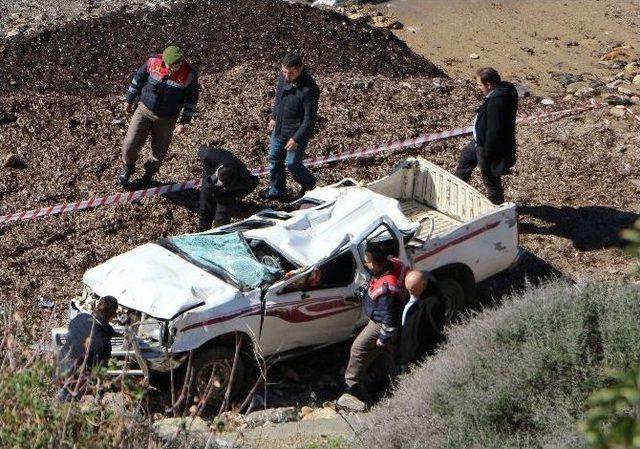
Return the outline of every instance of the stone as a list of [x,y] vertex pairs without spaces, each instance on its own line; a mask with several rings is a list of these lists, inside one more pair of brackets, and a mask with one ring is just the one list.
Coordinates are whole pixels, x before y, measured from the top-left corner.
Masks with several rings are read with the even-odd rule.
[[360,412],[364,412],[367,406],[364,402],[360,400],[356,397],[348,393],[344,393],[338,400],[337,403],[338,407],[346,410]]
[[541,100],[541,103],[548,106],[555,105],[555,101],[553,99],[549,98],[545,98]]
[[631,96],[640,96],[640,84],[630,84],[626,85],[622,85],[618,87],[618,91],[624,94]]
[[570,94],[563,97],[563,101],[570,101],[574,99],[573,95],[571,94]]
[[310,420],[329,419],[338,417],[340,415],[332,408],[327,407],[325,408],[317,409],[306,415],[302,419],[303,421]]
[[597,90],[591,87],[584,87],[574,92],[574,96],[582,98],[587,98],[592,97],[597,94]]
[[587,88],[591,88],[591,86],[590,82],[586,81],[581,81],[577,82],[574,82],[566,86],[566,92],[572,94],[576,92],[581,89]]
[[397,18],[390,16],[374,16],[372,19],[372,25],[377,28],[398,29],[402,29],[403,25]]
[[635,75],[640,73],[640,67],[638,64],[634,63],[630,63],[625,66],[624,69],[625,72],[630,75]]
[[613,94],[609,94],[605,96],[602,99],[610,105],[614,106],[621,105],[627,105],[631,103],[630,99],[628,96],[624,95]]
[[617,80],[607,83],[606,86],[607,88],[614,89],[618,87],[619,85],[624,84],[624,80],[618,79]]
[[616,107],[612,107],[614,108],[609,108],[609,111],[610,115],[620,118],[624,117],[627,113],[627,112],[624,108]]
[[568,47],[573,47],[578,46],[580,45],[578,41],[566,41],[565,44]]
[[529,87],[525,85],[521,84],[517,84],[516,86],[516,90],[519,98],[525,98],[530,96],[531,95],[531,91]]
[[632,84],[640,85],[640,74],[636,75],[635,75],[632,81]]
[[158,438],[167,443],[187,445],[191,447],[203,447],[209,437],[210,431],[209,425],[199,416],[194,418],[167,418],[156,421],[152,427],[155,434]]
[[635,95],[630,97],[630,102],[635,105],[639,105],[640,103],[640,96]]
[[3,162],[3,166],[6,168],[16,168],[20,165],[20,161],[19,157],[15,154],[11,153],[13,154],[9,154],[4,158]]
[[609,52],[603,55],[600,59],[603,61],[611,61],[619,58],[620,57],[627,57],[629,56],[628,52],[624,49],[616,49],[614,50]]
[[565,87],[573,83],[583,81],[583,76],[575,74],[559,72],[551,72],[550,74],[551,78],[558,82]]
[[475,53],[471,53],[469,56],[470,59],[479,59],[480,57],[479,55]]
[[382,14],[381,12],[372,7],[363,7],[361,8],[357,8],[347,13],[347,16],[353,20],[357,20],[362,19],[368,21],[377,16],[381,16]]
[[301,409],[300,414],[303,421],[304,419],[304,418],[314,412],[314,409],[311,407],[307,406],[303,406]]
[[626,61],[622,60],[615,60],[608,64],[609,69],[610,68],[616,70],[622,69],[627,65]]
[[249,428],[253,428],[265,425],[267,423],[275,423],[294,422],[299,420],[299,415],[297,409],[294,407],[282,407],[271,409],[256,411],[245,416],[245,420]]

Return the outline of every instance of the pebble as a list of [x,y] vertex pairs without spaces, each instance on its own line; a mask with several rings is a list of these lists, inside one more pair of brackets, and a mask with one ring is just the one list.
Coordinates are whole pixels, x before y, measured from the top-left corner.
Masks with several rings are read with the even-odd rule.
[[610,115],[620,118],[624,117],[627,112],[626,111],[624,108],[614,107],[613,108],[609,108],[609,111]]
[[587,98],[592,97],[597,94],[597,90],[591,87],[585,87],[578,90],[574,93],[574,96],[582,98]]
[[6,156],[5,157],[3,161],[3,166],[7,168],[16,168],[19,164],[20,160],[18,156],[15,154],[11,153]]
[[548,106],[555,105],[555,101],[553,99],[549,98],[545,98],[541,100],[541,103]]
[[633,78],[632,83],[638,85],[640,84],[640,74],[638,75],[637,75]]
[[582,89],[589,88],[591,88],[591,83],[587,81],[577,81],[579,82],[574,82],[566,86],[566,92],[572,94]]
[[640,96],[640,84],[630,84],[626,85],[622,85],[618,87],[618,91],[624,94],[632,96]]
[[469,56],[470,59],[479,59],[480,57],[479,55],[475,53],[471,53]]

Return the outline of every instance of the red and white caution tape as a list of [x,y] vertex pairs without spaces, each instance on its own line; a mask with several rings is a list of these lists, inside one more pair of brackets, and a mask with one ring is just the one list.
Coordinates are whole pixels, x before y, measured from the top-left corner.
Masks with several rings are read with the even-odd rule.
[[[188,182],[108,195],[72,203],[38,208],[32,210],[10,213],[0,217],[0,224],[22,221],[105,206],[128,203],[171,193],[198,188],[201,180],[193,180]],[[367,148],[350,150],[339,154],[307,159],[303,163],[309,167],[316,167],[339,161],[357,158],[367,158],[381,153],[398,151],[421,146],[427,143],[464,135],[472,134],[472,126],[467,126],[436,133],[429,133],[395,142],[390,142]],[[540,114],[518,118],[516,122],[526,124],[537,124],[559,119],[568,116],[582,113],[586,111],[602,107],[602,105],[594,103],[588,106]],[[255,175],[262,175],[268,172],[266,166],[252,171]],[[640,122],[640,118],[630,111]]]

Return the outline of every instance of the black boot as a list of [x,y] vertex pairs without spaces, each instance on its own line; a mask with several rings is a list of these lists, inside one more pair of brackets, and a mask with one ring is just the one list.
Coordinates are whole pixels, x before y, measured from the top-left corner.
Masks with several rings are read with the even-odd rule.
[[145,172],[142,177],[141,179],[141,183],[142,187],[147,188],[151,187],[153,183],[153,174],[148,172]]
[[127,185],[129,180],[135,169],[135,165],[133,164],[126,164],[120,172],[117,177],[117,180],[120,185],[124,187]]

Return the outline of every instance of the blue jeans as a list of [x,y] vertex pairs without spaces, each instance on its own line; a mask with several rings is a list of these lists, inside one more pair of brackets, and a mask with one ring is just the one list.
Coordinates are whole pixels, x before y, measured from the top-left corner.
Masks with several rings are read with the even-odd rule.
[[304,191],[311,188],[316,184],[316,179],[312,173],[302,163],[305,157],[305,151],[308,144],[301,145],[294,151],[287,151],[285,147],[287,140],[277,137],[272,133],[269,146],[268,162],[269,161],[270,194],[281,196],[285,194],[286,186],[286,179],[285,166],[291,174],[295,181],[299,183]]

